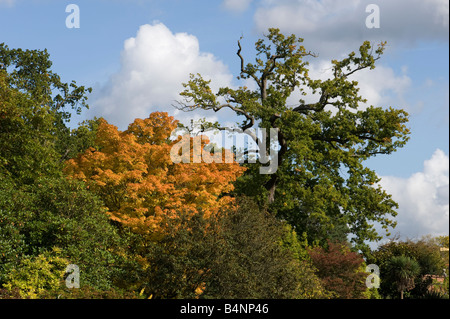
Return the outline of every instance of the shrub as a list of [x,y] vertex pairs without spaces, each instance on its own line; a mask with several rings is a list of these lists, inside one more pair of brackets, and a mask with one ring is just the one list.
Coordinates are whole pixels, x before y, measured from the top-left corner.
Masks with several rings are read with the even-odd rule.
[[66,259],[59,257],[60,251],[55,250],[53,255],[46,254],[38,255],[37,257],[23,258],[17,268],[13,269],[9,275],[6,284],[3,286],[10,292],[17,290],[19,294],[22,298],[28,298],[33,299],[40,298],[43,293],[48,292],[55,292],[60,289],[61,281],[64,275],[65,269],[68,264]]
[[334,243],[329,240],[327,249],[320,247],[315,247],[309,251],[314,266],[318,269],[318,275],[321,279],[325,288],[332,293],[335,298],[344,299],[352,299],[365,298],[366,287],[365,282],[367,275],[362,268],[364,261],[361,255],[350,250],[345,243]]

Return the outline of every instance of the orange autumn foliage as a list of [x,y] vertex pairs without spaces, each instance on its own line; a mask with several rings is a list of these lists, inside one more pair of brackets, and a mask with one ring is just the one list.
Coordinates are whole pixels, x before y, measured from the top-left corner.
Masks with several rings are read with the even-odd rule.
[[[162,112],[154,112],[146,119],[136,119],[125,132],[101,119],[96,138],[97,149],[91,148],[66,163],[65,171],[69,176],[87,182],[91,190],[100,195],[108,209],[108,213],[112,219],[130,227],[133,231],[155,238],[164,232],[165,219],[177,217],[180,212],[195,214],[202,210],[206,216],[218,213],[221,207],[231,204],[232,200],[229,196],[219,196],[233,190],[233,182],[246,170],[237,163],[173,163],[170,157],[170,150],[181,138],[175,141],[169,139],[171,133],[177,126],[178,121]],[[203,138],[202,146],[209,142]],[[193,144],[191,139],[191,149]]]

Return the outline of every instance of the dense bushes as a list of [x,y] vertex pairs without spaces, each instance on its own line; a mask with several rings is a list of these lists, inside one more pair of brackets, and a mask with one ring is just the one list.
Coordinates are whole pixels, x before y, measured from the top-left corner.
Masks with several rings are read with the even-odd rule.
[[441,278],[447,278],[444,276],[448,271],[448,251],[441,251],[441,248],[448,248],[448,236],[440,237],[425,237],[415,241],[411,240],[401,241],[393,240],[379,247],[369,255],[367,259],[369,263],[377,264],[380,269],[381,275],[381,283],[379,291],[386,298],[400,298],[402,294],[406,298],[422,298],[438,287],[442,292],[448,296],[448,286],[445,290],[445,284],[438,284],[433,281],[433,276],[437,276]]

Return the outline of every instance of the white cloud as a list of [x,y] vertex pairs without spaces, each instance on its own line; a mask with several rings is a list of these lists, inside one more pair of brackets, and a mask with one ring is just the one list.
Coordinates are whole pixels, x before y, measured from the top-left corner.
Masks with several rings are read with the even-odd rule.
[[[181,120],[181,117],[199,118],[200,114],[182,113],[178,112],[172,105],[175,100],[181,100],[179,93],[183,90],[182,83],[187,82],[191,73],[200,73],[206,79],[212,79],[211,85],[213,89],[223,86],[229,86],[233,78],[227,67],[212,54],[200,51],[198,39],[194,36],[186,33],[172,33],[163,23],[155,23],[154,25],[142,25],[135,36],[126,40],[121,56],[121,66],[119,71],[111,77],[109,83],[99,90],[91,103],[93,115],[102,116],[115,125],[124,128],[136,118],[144,118],[154,111],[165,111]],[[208,113],[208,117],[215,114]]]
[[445,0],[428,0],[429,3],[430,1],[431,6],[433,9],[434,16],[434,20],[433,21],[438,24],[440,24],[440,23],[444,26],[449,26],[449,1]]
[[[359,93],[363,98],[367,99],[367,103],[360,105],[362,109],[371,105],[385,107],[392,106],[398,108],[409,108],[407,104],[404,100],[405,93],[411,88],[412,82],[411,78],[404,72],[397,74],[392,68],[382,65],[378,65],[375,69],[371,70],[366,69],[355,73],[349,77],[349,80],[358,82]],[[333,77],[332,66],[331,62],[322,59],[318,60],[313,60],[310,64],[309,74],[312,79],[316,79],[325,80]],[[298,100],[302,98],[308,103],[318,102],[319,96],[315,95],[301,96],[299,92],[295,92],[288,100],[288,105],[294,105],[298,104]]]
[[424,168],[422,172],[418,172],[406,179],[390,176],[383,176],[380,184],[388,193],[392,194],[393,199],[398,202],[399,206],[397,220],[398,224],[394,232],[398,232],[402,237],[417,238],[427,234],[436,235],[449,235],[449,156],[445,154],[442,150],[437,149],[429,160],[424,161]]
[[363,70],[354,74],[353,79],[359,82],[360,92],[361,96],[367,99],[367,106],[371,105],[376,106],[392,106],[398,108],[408,108],[408,106],[404,99],[405,92],[411,88],[412,80],[405,74],[396,74],[393,69],[379,64],[374,70]]
[[246,10],[250,5],[253,0],[223,0],[223,1],[222,5],[228,10],[235,12],[242,12]]
[[[382,0],[375,1],[369,0],[279,0],[262,1],[254,16],[256,27],[259,31],[264,32],[270,27],[279,27],[284,33],[294,33],[305,39],[305,46],[323,56],[334,56],[356,49],[365,40],[376,42],[387,40],[391,46],[410,44],[425,40],[433,40],[448,41],[449,9],[448,0],[398,0],[394,1]],[[365,19],[371,14],[366,12],[366,6],[372,3],[378,4],[380,11],[380,28],[368,29],[365,24]]]

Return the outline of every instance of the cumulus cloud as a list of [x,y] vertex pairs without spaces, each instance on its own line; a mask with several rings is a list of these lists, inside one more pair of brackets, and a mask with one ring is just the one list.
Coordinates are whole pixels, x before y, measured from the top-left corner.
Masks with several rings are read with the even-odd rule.
[[386,66],[380,65],[373,70],[365,70],[355,73],[355,75],[352,79],[358,81],[360,89],[361,96],[367,99],[366,106],[372,105],[375,106],[394,106],[397,108],[403,108],[408,109],[409,107],[404,98],[406,93],[411,88],[412,82],[411,78],[406,73],[396,74],[392,68]]
[[[398,108],[403,108],[408,109],[409,107],[405,101],[404,97],[411,88],[412,82],[411,78],[405,72],[397,73],[390,67],[379,65],[373,70],[362,70],[351,75],[349,80],[358,81],[359,93],[363,98],[367,99],[366,103],[359,106],[363,109],[371,105],[378,107],[379,106],[385,107],[392,106]],[[326,80],[333,77],[332,66],[331,62],[321,59],[310,64],[309,76],[314,79]],[[318,102],[319,96],[311,94],[305,97],[297,91],[288,99],[288,104],[293,105],[297,105],[300,98],[304,99],[308,103]]]
[[[230,86],[232,78],[227,66],[210,53],[201,52],[198,40],[195,36],[185,33],[174,33],[161,23],[156,23],[152,25],[144,25],[140,27],[135,37],[130,38],[125,41],[122,53],[120,70],[110,78],[109,82],[100,89],[91,104],[93,115],[102,116],[115,125],[124,128],[136,118],[144,118],[154,111],[165,111],[172,115],[178,115],[177,118],[182,117],[198,118],[203,116],[202,114],[180,113],[172,106],[175,100],[180,100],[179,94],[183,89],[182,84],[188,81],[190,73],[201,73],[205,79],[212,79],[211,85],[214,90],[221,86]],[[211,112],[205,115],[211,116]]]
[[[380,9],[381,29],[368,29],[365,24],[367,16],[366,7],[374,1],[366,0],[260,0],[257,4],[254,20],[256,28],[259,32],[266,33],[268,27],[279,27],[284,34],[294,33],[298,36],[304,38],[306,49],[317,53],[319,57],[310,60],[310,74],[312,78],[325,80],[332,77],[332,70],[331,59],[339,59],[345,57],[352,51],[356,52],[363,41],[369,40],[376,44],[387,39],[388,43],[387,50],[391,50],[394,43],[403,42],[411,42],[422,39],[440,39],[446,41],[448,34],[448,1],[434,0],[405,0],[393,1],[381,0],[376,2]],[[360,94],[369,101],[363,106],[393,106],[399,108],[411,109],[404,97],[412,85],[412,80],[407,74],[406,65],[398,72],[387,66],[377,63],[377,68],[373,70],[365,70],[355,73],[351,79],[359,82]],[[291,105],[296,105],[301,97],[308,102],[316,102],[319,97],[311,95],[305,98],[297,92],[287,101]]]
[[[219,87],[226,86],[233,87],[232,82],[233,77],[225,64],[210,53],[201,52],[198,40],[195,36],[185,33],[174,33],[161,23],[156,23],[152,25],[144,25],[139,28],[135,37],[130,38],[125,41],[121,55],[120,69],[112,75],[107,83],[94,91],[89,116],[101,116],[123,129],[136,118],[144,118],[154,111],[165,111],[187,124],[193,119],[204,117],[212,121],[218,120],[217,114],[213,112],[199,111],[195,113],[186,113],[178,111],[172,106],[175,100],[180,100],[179,93],[183,90],[182,83],[187,81],[190,73],[200,73],[206,78],[212,80],[212,88],[216,91]],[[360,94],[368,100],[367,105],[405,107],[403,100],[404,92],[410,88],[411,79],[404,73],[398,75],[390,68],[381,65],[374,70],[365,70],[354,74],[351,79],[359,82]],[[310,66],[310,75],[316,79],[325,79],[332,76],[330,61],[321,58],[313,61]],[[232,112],[223,110],[220,114],[221,122],[228,126],[239,119]],[[292,105],[296,105],[301,96],[295,93],[288,102]],[[317,101],[317,96],[308,96],[307,102]],[[252,83],[246,83],[247,87]]]
[[427,234],[436,235],[448,235],[449,231],[449,156],[439,149],[437,149],[429,160],[424,161],[424,167],[422,172],[418,172],[406,179],[390,176],[386,176],[382,177],[380,184],[388,193],[392,194],[394,200],[398,202],[399,206],[397,220],[398,224],[395,231],[405,238],[417,238]]
[[[412,44],[418,41],[431,40],[448,41],[449,11],[449,0],[399,0],[395,1],[381,0],[377,1],[367,0],[266,0],[261,2],[254,16],[255,23],[258,30],[264,32],[269,27],[279,27],[283,32],[294,33],[304,38],[308,48],[319,53],[323,56],[327,55],[333,56],[347,52],[350,46],[352,50],[366,40],[376,42],[387,40],[391,45]],[[370,29],[366,27],[366,18],[371,14],[366,11],[366,7],[372,3],[377,4],[380,10],[380,28],[374,28]]]

